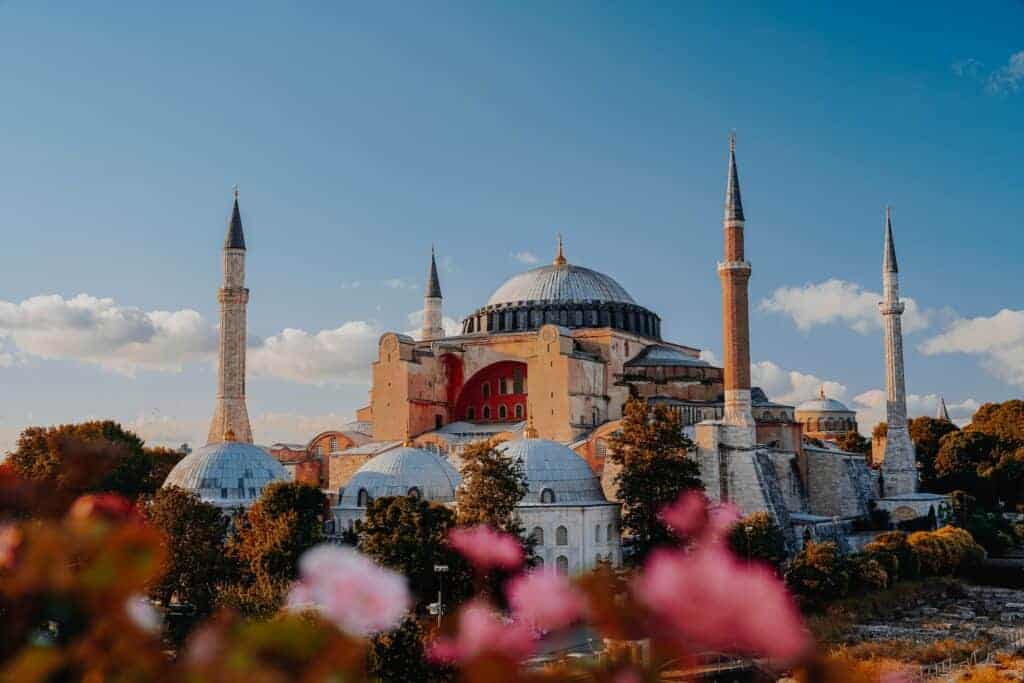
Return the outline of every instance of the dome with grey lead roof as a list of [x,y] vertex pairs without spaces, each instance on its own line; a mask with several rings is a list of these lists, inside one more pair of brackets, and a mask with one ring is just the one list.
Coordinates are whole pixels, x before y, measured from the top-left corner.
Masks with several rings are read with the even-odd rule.
[[405,446],[384,452],[372,458],[361,466],[344,487],[339,503],[341,507],[360,507],[360,491],[364,491],[369,500],[387,496],[406,496],[415,488],[415,494],[422,499],[437,502],[454,502],[455,492],[461,480],[458,472],[444,456],[425,449]]
[[279,462],[263,449],[251,444],[233,441],[205,445],[186,456],[174,466],[164,482],[163,487],[176,486],[196,494],[204,501],[222,508],[249,507],[258,499],[267,485],[277,481],[291,481],[289,473]]
[[503,442],[496,449],[521,463],[527,480],[528,492],[520,504],[553,504],[581,505],[607,502],[597,477],[583,458],[565,445],[549,440],[534,438]]
[[614,279],[602,273],[580,266],[568,264],[553,264],[539,267],[513,276],[504,282],[491,296],[487,303],[488,306],[502,304],[524,302],[604,302],[632,304],[636,303],[629,293]]

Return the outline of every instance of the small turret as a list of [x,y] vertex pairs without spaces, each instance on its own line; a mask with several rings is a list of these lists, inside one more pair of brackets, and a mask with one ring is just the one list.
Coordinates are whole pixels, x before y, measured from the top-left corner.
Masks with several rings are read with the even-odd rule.
[[235,249],[246,250],[244,234],[239,207],[239,192],[237,184],[234,188],[234,199],[232,211],[224,243],[224,249]]
[[885,215],[885,232],[884,245],[883,268],[883,273],[898,273],[898,264],[895,251],[892,231],[891,208],[887,205]]
[[423,326],[421,335],[423,340],[432,340],[444,338],[443,315],[443,299],[436,264],[435,250],[431,246],[431,255],[424,298],[424,305]]
[[558,266],[563,266],[567,265],[567,260],[564,255],[563,239],[561,233],[558,233],[557,238],[557,249],[556,256],[553,262],[553,265]]
[[731,133],[729,141],[729,161],[724,212],[724,219],[727,223],[735,221],[743,222],[745,220],[742,203],[735,155],[736,139],[735,133]]
[[941,421],[952,422],[950,417],[943,397],[940,394],[939,401],[936,415],[936,419]]

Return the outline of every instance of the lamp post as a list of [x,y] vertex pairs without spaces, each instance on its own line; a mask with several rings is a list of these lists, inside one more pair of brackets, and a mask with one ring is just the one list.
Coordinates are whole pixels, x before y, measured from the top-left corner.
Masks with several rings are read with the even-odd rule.
[[439,583],[437,607],[437,621],[438,627],[440,627],[443,615],[443,580],[444,576],[449,570],[448,565],[434,565],[434,570],[436,574],[438,574]]
[[747,544],[747,563],[749,567],[752,557],[752,542],[751,538],[754,528],[750,525],[746,525],[744,528]]

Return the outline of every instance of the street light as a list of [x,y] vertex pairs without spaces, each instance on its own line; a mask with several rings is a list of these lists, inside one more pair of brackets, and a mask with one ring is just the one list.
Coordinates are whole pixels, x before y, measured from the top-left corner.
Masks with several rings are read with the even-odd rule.
[[439,626],[440,628],[443,615],[443,580],[444,576],[449,570],[448,565],[434,565],[434,570],[436,574],[438,574],[439,583],[437,607],[436,611],[438,628]]
[[752,550],[751,546],[752,544],[751,537],[754,530],[751,525],[747,525],[744,527],[747,544],[747,563],[749,567],[752,557]]

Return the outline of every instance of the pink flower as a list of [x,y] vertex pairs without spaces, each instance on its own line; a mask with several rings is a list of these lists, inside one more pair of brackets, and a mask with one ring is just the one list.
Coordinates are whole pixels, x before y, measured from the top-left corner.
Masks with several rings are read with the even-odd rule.
[[523,563],[523,550],[519,540],[511,535],[493,530],[484,524],[469,528],[455,528],[448,533],[448,544],[466,558],[479,570],[500,569],[515,570]]
[[586,601],[584,596],[566,577],[551,570],[540,570],[519,575],[510,581],[506,590],[513,615],[518,620],[531,625],[540,631],[551,631],[568,626],[581,617],[586,609]]
[[662,509],[659,515],[660,519],[671,528],[680,539],[711,543],[724,541],[731,529],[740,518],[739,509],[730,503],[721,503],[712,505],[701,491],[691,490],[681,494],[676,502]]
[[685,647],[699,645],[723,651],[737,651],[789,660],[804,653],[810,643],[798,612],[784,586],[766,567],[741,563],[721,544],[700,545],[694,551],[661,550],[653,552],[634,588],[638,600],[650,610],[659,624],[672,633],[671,637]]
[[708,500],[702,492],[694,490],[683,492],[676,501],[662,509],[659,514],[660,519],[678,536],[684,539],[695,537],[704,529],[708,520]]
[[532,653],[535,641],[532,629],[524,623],[504,619],[483,602],[475,600],[466,604],[459,612],[458,632],[454,638],[439,637],[434,640],[429,649],[429,657],[434,661],[463,663],[486,655],[504,658],[518,662]]
[[392,629],[398,625],[410,607],[411,601],[405,578],[401,575],[377,565],[370,559],[350,548],[329,544],[322,544],[307,551],[299,562],[300,578],[293,586],[287,598],[287,608],[294,611],[317,610],[340,629],[353,636],[361,636]]
[[135,626],[146,633],[155,634],[160,632],[162,628],[162,620],[160,615],[145,596],[138,594],[134,594],[125,600],[123,607],[128,618]]

